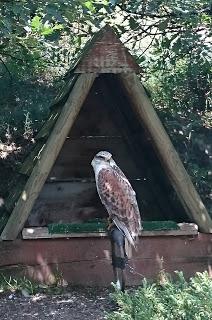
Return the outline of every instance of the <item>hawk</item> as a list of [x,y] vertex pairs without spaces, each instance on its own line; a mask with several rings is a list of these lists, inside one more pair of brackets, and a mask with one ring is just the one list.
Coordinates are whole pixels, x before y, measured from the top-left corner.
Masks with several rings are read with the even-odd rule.
[[128,243],[129,247],[136,247],[136,241],[141,230],[142,230],[140,214],[136,198],[136,195],[130,183],[123,172],[117,165],[113,159],[111,153],[104,151],[99,151],[95,156],[91,163],[94,170],[97,190],[101,201],[105,207],[109,215],[110,219],[113,223],[124,235],[125,239]]

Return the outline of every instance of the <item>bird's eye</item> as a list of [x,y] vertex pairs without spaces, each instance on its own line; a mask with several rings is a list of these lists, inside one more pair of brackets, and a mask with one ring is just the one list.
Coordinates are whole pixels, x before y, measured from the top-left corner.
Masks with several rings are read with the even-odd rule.
[[105,160],[105,157],[100,155],[96,157],[98,158],[96,159]]

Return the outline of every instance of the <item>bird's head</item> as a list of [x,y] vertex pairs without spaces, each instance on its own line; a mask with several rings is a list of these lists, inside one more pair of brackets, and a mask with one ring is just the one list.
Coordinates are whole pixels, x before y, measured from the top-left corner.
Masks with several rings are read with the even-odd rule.
[[91,163],[92,167],[95,169],[96,166],[101,165],[109,165],[111,160],[113,160],[112,158],[112,154],[106,151],[101,151],[97,153],[93,159]]

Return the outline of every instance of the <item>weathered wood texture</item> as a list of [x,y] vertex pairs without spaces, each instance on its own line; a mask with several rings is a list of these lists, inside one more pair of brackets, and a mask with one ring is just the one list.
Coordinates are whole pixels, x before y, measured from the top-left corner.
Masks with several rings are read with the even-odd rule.
[[80,61],[77,65],[74,71],[76,73],[86,73],[88,72],[105,73],[135,72],[139,74],[140,70],[140,66],[136,63],[134,59],[123,45],[113,30],[113,29],[107,26],[101,30],[94,37],[90,44],[85,47],[82,57]]
[[[106,232],[96,233],[79,233],[57,234],[50,234],[47,227],[38,227],[36,228],[24,228],[22,232],[23,239],[38,239],[65,238],[87,237],[107,237],[107,233]],[[198,229],[197,225],[193,224],[189,224],[183,223],[178,225],[181,227],[177,230],[157,230],[151,231],[143,230],[141,233],[141,237],[158,236],[175,236],[186,235],[184,236],[193,235],[197,235],[198,233]]]
[[187,213],[191,219],[197,223],[201,231],[212,233],[212,221],[201,199],[195,189],[188,174],[187,173],[177,153],[174,148],[170,139],[159,119],[143,87],[135,73],[133,74],[122,74],[118,76],[131,101],[133,107],[143,125],[149,133],[152,139],[152,142],[156,149],[159,157],[170,180]]
[[104,218],[108,216],[107,212],[100,202],[96,189],[96,186],[94,182],[77,182],[68,181],[64,182],[59,182],[45,183],[31,211],[26,224],[28,226],[45,226],[51,223],[81,223],[98,218]]
[[[108,286],[113,280],[112,269],[110,257],[110,241],[106,238],[72,238],[74,239],[34,240],[16,240],[12,242],[0,242],[0,256],[4,258],[0,260],[0,271],[9,272],[13,274],[18,273],[42,282],[50,282],[49,280],[54,278],[54,274],[60,272],[67,281],[72,285]],[[138,251],[134,253],[134,258],[129,262],[135,271],[134,275],[127,270],[127,285],[137,285],[141,283],[143,276],[150,278],[156,278],[160,270],[164,269],[174,275],[175,270],[182,270],[187,278],[193,275],[198,271],[212,271],[212,235],[208,234],[199,234],[198,236],[152,237],[142,237],[139,243]]]
[[[100,150],[107,150],[111,152],[115,160],[125,173],[130,180],[136,192],[139,206],[143,220],[177,219],[177,221],[185,221],[185,215],[182,207],[176,207],[176,197],[172,196],[173,192],[172,187],[167,186],[167,179],[156,156],[154,156],[150,138],[146,134],[136,117],[133,118],[133,112],[124,95],[120,91],[119,82],[113,83],[110,78],[108,81],[111,85],[108,89],[105,75],[101,75],[96,80],[74,124],[48,177],[50,181],[70,180],[74,178],[95,178],[90,163],[94,155]],[[97,195],[96,198],[92,199],[94,208],[100,203]],[[156,173],[160,172],[160,180]]]
[[112,153],[117,162],[121,163],[122,168],[126,173],[129,178],[139,178],[139,173],[130,154],[129,149],[124,140],[114,118],[113,112],[108,105],[103,103],[104,96],[103,96],[102,91],[104,87],[99,86],[99,77],[95,82],[72,127],[48,178],[62,179],[94,177],[93,169],[90,164],[95,154],[101,150],[107,150]]
[[[27,221],[27,226],[44,226],[50,223],[64,222],[65,223],[82,222],[99,217],[100,218],[108,216],[108,215],[104,207],[101,203],[96,190],[96,186],[94,181],[89,182],[84,180],[80,181],[62,181],[64,180],[51,182],[46,182],[43,187],[38,197],[35,202]],[[143,220],[157,220],[166,216],[166,211],[157,206],[157,198],[154,203],[152,202],[154,198],[151,193],[145,194],[146,182],[145,180],[131,180],[133,187],[136,192],[139,205]],[[177,221],[181,221],[179,218]]]
[[48,175],[68,134],[92,85],[96,76],[95,74],[88,74],[84,75],[81,75],[77,80],[66,103],[65,104],[48,140],[43,149],[42,153],[40,154],[40,158],[33,169],[32,173],[25,186],[24,190],[17,203],[1,235],[1,239],[6,240],[14,240],[22,228],[31,210],[35,200],[37,197]]
[[91,138],[84,138],[74,139],[68,138],[65,142],[57,159],[49,175],[48,179],[60,179],[83,178],[89,178],[94,177],[93,170],[91,166],[91,162],[94,156],[98,151],[105,150],[109,151],[121,166],[123,171],[127,174],[129,178],[139,178],[139,172],[136,167],[129,153],[129,150],[126,145],[122,138],[98,137],[93,137]]
[[123,137],[129,150],[129,156],[132,157],[135,166],[139,172],[140,184],[140,188],[137,189],[137,185],[135,185],[137,195],[143,218],[149,220],[158,220],[162,219],[182,221],[189,221],[183,207],[178,199],[172,186],[162,166],[154,149],[150,136],[147,131],[139,120],[136,114],[131,106],[130,101],[125,92],[118,82],[115,75],[105,75],[98,78],[99,86],[103,88],[102,93],[103,97],[102,100],[112,112],[113,118]]
[[103,99],[103,95],[104,87],[99,85],[101,76],[98,76],[95,81],[84,103],[68,136],[72,138],[79,138],[83,136],[107,136],[109,137],[120,136],[120,132],[117,127],[117,125],[114,119],[113,115],[107,105],[105,105]]

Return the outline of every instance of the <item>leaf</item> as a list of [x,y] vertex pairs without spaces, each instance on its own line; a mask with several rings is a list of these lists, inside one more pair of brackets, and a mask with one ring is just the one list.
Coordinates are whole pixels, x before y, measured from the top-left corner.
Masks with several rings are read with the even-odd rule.
[[57,24],[53,26],[53,29],[54,31],[61,30],[64,28],[62,24]]
[[22,295],[26,298],[29,298],[30,296],[30,295],[29,291],[25,288],[24,288],[22,289],[21,290]]
[[42,27],[41,17],[37,16],[35,16],[31,21],[31,27],[33,31],[39,31]]
[[178,53],[181,48],[182,42],[181,44],[181,39],[179,38],[178,37],[177,42],[176,40],[172,46],[172,48],[171,48],[173,52]]
[[158,28],[160,31],[163,31],[167,28],[169,20],[167,19],[159,23]]
[[136,57],[136,61],[139,65],[140,64],[145,61],[146,61],[146,59],[145,55],[143,55],[139,56],[137,59]]
[[170,39],[170,43],[174,41],[174,40],[180,36],[178,35],[180,34],[176,33],[172,35]]
[[129,21],[129,25],[132,30],[134,30],[138,28],[139,26],[139,24],[134,18],[130,17]]
[[120,25],[116,25],[117,32],[123,34],[127,31],[126,30],[124,26]]
[[84,3],[84,7],[91,11],[91,12],[95,12],[95,8],[92,2],[93,1],[87,1]]
[[53,28],[51,27],[46,27],[42,30],[41,35],[47,36],[52,34],[53,32]]

